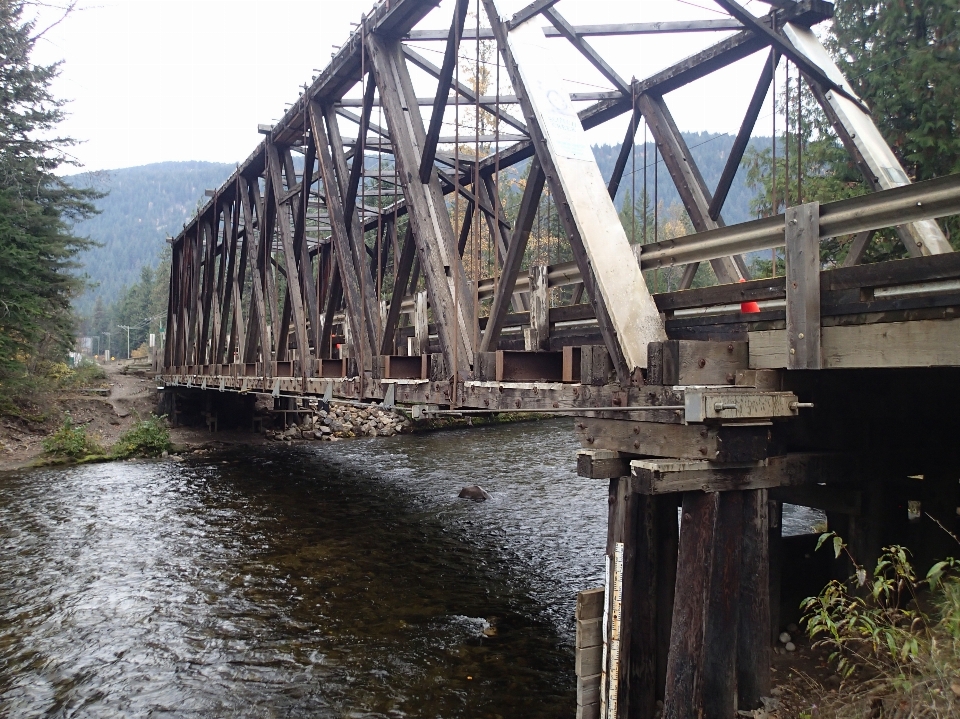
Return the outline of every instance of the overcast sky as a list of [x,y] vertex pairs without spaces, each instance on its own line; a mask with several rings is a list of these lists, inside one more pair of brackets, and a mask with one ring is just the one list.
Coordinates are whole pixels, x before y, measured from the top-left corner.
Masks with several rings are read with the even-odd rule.
[[[64,61],[62,73],[54,88],[57,95],[70,100],[64,132],[85,142],[74,153],[88,170],[119,168],[169,160],[203,160],[236,163],[246,158],[259,140],[257,124],[274,122],[297,96],[300,87],[329,62],[331,50],[349,35],[350,25],[373,6],[366,0],[81,0],[77,10],[42,38],[33,57],[38,62]],[[736,132],[759,73],[762,56],[757,55],[666,97],[681,130]],[[648,75],[724,37],[721,33],[593,39],[592,41],[623,77]],[[556,7],[573,23],[629,22],[725,17],[710,0],[564,0]],[[571,50],[565,40],[557,39],[557,67],[573,90],[587,91],[605,82]],[[594,142],[620,142],[626,119],[590,134]],[[420,27],[448,27],[452,0],[445,0]],[[762,113],[756,134],[769,134],[769,103]],[[55,9],[44,9],[37,24],[42,28],[57,17]],[[499,0],[505,12],[524,5],[524,0]],[[747,7],[759,15],[769,8],[753,0]]]

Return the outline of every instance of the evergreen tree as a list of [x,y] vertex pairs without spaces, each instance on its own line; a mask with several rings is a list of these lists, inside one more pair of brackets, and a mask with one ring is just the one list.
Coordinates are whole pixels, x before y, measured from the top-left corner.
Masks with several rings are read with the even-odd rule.
[[96,192],[73,189],[54,173],[59,167],[70,162],[64,151],[75,142],[67,138],[52,136],[63,117],[63,102],[51,96],[50,85],[58,71],[58,64],[39,66],[32,63],[30,57],[35,44],[34,23],[23,18],[25,3],[21,0],[0,0],[0,378],[6,379],[28,367],[35,370],[40,359],[61,359],[73,343],[74,321],[69,302],[84,283],[73,274],[76,254],[91,243],[72,234],[71,223],[93,214]]
[[830,44],[839,65],[858,94],[868,102],[881,132],[913,179],[919,181],[960,171],[960,15],[960,0],[837,0]]

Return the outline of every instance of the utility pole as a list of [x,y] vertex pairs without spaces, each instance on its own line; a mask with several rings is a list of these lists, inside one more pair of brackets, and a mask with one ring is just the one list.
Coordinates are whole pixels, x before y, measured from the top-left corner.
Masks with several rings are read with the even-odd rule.
[[109,361],[110,353],[111,337],[111,333],[105,331],[104,333],[107,337],[107,351],[105,361]]
[[131,326],[118,325],[118,328],[126,330],[127,334],[127,359],[130,360],[130,334]]

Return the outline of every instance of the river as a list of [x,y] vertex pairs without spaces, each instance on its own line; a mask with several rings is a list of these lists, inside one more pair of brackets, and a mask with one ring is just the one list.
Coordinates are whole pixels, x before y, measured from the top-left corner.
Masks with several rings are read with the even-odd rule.
[[[173,461],[136,461],[0,474],[0,717],[573,717],[573,610],[576,591],[602,584],[607,483],[576,477],[571,419],[356,441],[261,446]],[[817,514],[793,509],[784,517],[787,532],[808,531]],[[481,503],[456,498],[461,486],[479,482],[493,497]]]

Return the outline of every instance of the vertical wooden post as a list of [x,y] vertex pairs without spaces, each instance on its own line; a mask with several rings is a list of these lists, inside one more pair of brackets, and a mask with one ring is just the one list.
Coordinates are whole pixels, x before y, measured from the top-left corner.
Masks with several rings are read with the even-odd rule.
[[[621,711],[621,717],[637,717],[641,719],[654,719],[660,686],[658,682],[659,638],[660,569],[661,565],[671,566],[670,556],[661,556],[663,535],[673,531],[675,549],[676,527],[676,507],[671,496],[635,495],[636,519],[632,598],[624,613],[630,613],[630,650],[628,654],[629,664],[625,665],[628,675],[626,700]],[[664,527],[661,508],[665,503],[673,506],[673,519],[668,518]]]
[[782,502],[774,500],[768,500],[768,517],[769,589],[770,623],[770,632],[768,640],[770,646],[776,645],[780,631],[780,618],[782,575]]
[[678,512],[681,495],[673,494],[658,497],[657,517],[658,533],[657,574],[657,676],[656,681],[657,693],[656,698],[663,701],[666,680],[669,649],[671,638],[671,629],[677,574],[679,533]]
[[415,329],[413,354],[423,355],[429,353],[428,309],[426,290],[416,293],[415,300],[415,320],[414,331]]
[[547,269],[546,265],[536,265],[531,267],[529,271],[530,293],[530,350],[535,351],[549,350],[549,295]]
[[813,202],[787,209],[785,217],[786,269],[786,324],[788,340],[788,369],[821,369],[820,286],[819,203]]
[[[608,518],[607,555],[610,568],[607,595],[607,617],[606,628],[607,649],[605,659],[606,677],[601,683],[601,716],[617,719],[628,716],[630,691],[631,636],[634,613],[632,609],[635,595],[634,576],[639,497],[631,492],[629,476],[610,480]],[[614,590],[617,583],[621,588],[620,596]]]
[[743,491],[743,538],[741,556],[741,568],[737,644],[737,673],[738,709],[751,710],[762,707],[761,697],[770,695],[770,619],[768,510],[768,490]]
[[739,599],[740,547],[742,538],[743,504],[742,492],[732,491],[719,493],[687,492],[683,499],[683,512],[680,532],[677,580],[666,680],[663,719],[728,719],[734,715],[736,683],[737,607]]

